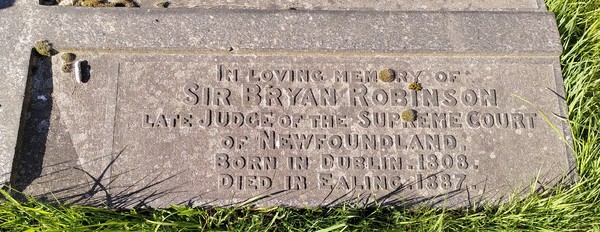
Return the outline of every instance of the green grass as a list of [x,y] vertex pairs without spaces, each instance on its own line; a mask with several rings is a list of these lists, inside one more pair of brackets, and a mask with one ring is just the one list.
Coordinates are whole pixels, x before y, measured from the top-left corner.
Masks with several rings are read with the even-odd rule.
[[549,10],[556,14],[564,50],[561,60],[569,112],[569,122],[573,132],[574,146],[580,178],[576,185],[568,189],[558,189],[549,197],[534,195],[522,200],[514,200],[504,205],[474,209],[448,210],[423,207],[412,209],[388,208],[365,209],[348,207],[307,209],[270,208],[258,209],[248,207],[228,208],[199,208],[175,207],[150,211],[115,211],[93,207],[53,205],[39,202],[32,199],[25,203],[15,201],[3,192],[6,198],[0,206],[0,230],[27,231],[141,230],[145,231],[212,230],[317,230],[328,231],[351,230],[549,230],[593,230],[600,231],[600,40],[600,1],[547,0]]

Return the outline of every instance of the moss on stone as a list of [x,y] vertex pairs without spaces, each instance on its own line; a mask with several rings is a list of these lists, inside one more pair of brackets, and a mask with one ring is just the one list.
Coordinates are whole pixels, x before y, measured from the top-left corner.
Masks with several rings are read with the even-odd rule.
[[158,2],[156,5],[157,7],[162,8],[166,8],[171,4],[167,1],[162,1],[164,2]]
[[394,80],[395,78],[395,71],[391,69],[384,69],[380,71],[379,72],[379,79],[384,82],[390,82]]
[[77,0],[72,4],[75,6],[97,7],[138,7],[138,5],[132,0],[119,0],[111,2],[109,2],[105,0]]
[[52,45],[49,41],[45,40],[39,40],[41,41],[36,41],[34,45],[35,50],[41,55],[43,56],[47,56],[49,57],[53,55],[53,50]]
[[61,59],[66,63],[70,63],[72,62],[76,59],[76,55],[72,53],[64,53],[61,55]]
[[422,89],[422,87],[420,83],[416,82],[413,82],[409,84],[408,89],[417,91],[421,91]]
[[116,7],[138,7],[138,5],[132,0],[119,0],[114,3]]
[[411,122],[415,121],[416,117],[416,111],[412,109],[407,109],[401,113],[401,117],[404,121]]
[[61,67],[61,71],[65,73],[71,73],[73,69],[73,64],[71,63],[66,63]]
[[78,2],[78,5],[82,6],[91,7],[114,7],[115,5],[115,3],[103,2],[105,1],[99,0],[82,0]]

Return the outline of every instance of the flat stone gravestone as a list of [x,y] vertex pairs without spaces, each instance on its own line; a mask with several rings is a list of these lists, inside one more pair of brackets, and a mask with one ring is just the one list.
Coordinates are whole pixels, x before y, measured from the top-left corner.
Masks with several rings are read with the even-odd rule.
[[[27,194],[50,200],[57,199],[72,203],[121,207],[164,207],[171,204],[232,206],[250,200],[256,205],[326,206],[344,203],[413,205],[426,204],[457,206],[500,202],[515,194],[522,197],[531,191],[573,182],[575,175],[569,127],[561,117],[566,116],[559,62],[561,47],[553,15],[546,11],[542,1],[497,1],[397,3],[390,1],[379,4],[327,2],[253,3],[249,1],[172,1],[172,8],[161,9],[146,0],[139,2],[140,8],[96,8],[40,5],[26,0],[2,5],[0,23],[0,47],[7,55],[0,57],[4,91],[0,95],[2,181]],[[32,49],[35,41],[49,40],[58,54],[45,58]],[[71,62],[60,58],[71,52],[77,57]]]

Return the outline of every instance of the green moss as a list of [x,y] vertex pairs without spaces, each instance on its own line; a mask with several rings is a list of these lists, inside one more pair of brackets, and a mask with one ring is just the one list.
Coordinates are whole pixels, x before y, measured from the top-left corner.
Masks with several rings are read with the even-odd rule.
[[156,5],[157,7],[162,8],[166,8],[171,4],[167,1],[162,1],[164,2],[158,2]]
[[72,53],[64,53],[61,55],[61,59],[66,63],[68,63],[72,62],[76,59],[76,55]]
[[41,41],[36,41],[34,45],[35,50],[41,55],[43,56],[47,56],[49,57],[53,55],[53,50],[52,45],[49,41],[45,40],[39,40]]
[[395,71],[391,69],[384,69],[380,71],[379,72],[379,79],[384,82],[392,82],[395,78]]
[[415,121],[416,117],[416,111],[412,109],[407,109],[409,110],[406,110],[401,113],[401,117],[404,121],[411,122]]
[[422,87],[420,83],[416,82],[413,82],[409,84],[408,89],[417,91],[421,91],[422,89]]

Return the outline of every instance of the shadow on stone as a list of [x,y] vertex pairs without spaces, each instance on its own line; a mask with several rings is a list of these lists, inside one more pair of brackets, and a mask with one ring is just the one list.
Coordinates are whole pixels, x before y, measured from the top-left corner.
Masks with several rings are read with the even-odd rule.
[[50,57],[41,56],[32,50],[31,55],[25,94],[17,143],[13,164],[11,179],[11,187],[16,190],[21,192],[37,178],[41,175],[42,171],[43,158],[46,151],[46,145],[50,124],[50,120],[53,104],[52,94],[53,90],[52,73],[52,62]]
[[4,0],[0,1],[0,10],[11,7],[14,4],[15,0]]
[[[388,193],[380,197],[375,196],[373,193],[366,193],[358,194],[351,192],[339,197],[328,204],[324,207],[331,207],[342,204],[359,206],[362,208],[375,208],[383,206],[391,206],[409,208],[421,205],[444,205],[445,201],[450,201],[466,192],[468,195],[468,190],[461,188],[448,191],[447,193],[425,197],[413,194],[414,195],[406,195],[403,191],[411,191],[416,188],[418,188],[419,183],[416,181],[404,183],[399,187]],[[426,180],[430,177],[425,177],[420,184],[424,186],[420,188],[428,188]],[[458,198],[466,201],[469,198]],[[441,173],[441,172],[430,175],[434,176]],[[469,206],[472,204],[469,201]],[[404,196],[399,198],[398,196]]]
[[[419,185],[416,181],[403,183],[401,186],[382,196],[376,196],[375,193],[362,190],[352,190],[341,195],[332,193],[337,186],[334,186],[329,195],[320,203],[320,207],[327,208],[338,207],[342,205],[368,209],[392,206],[407,209],[425,205],[434,207],[453,208],[460,206],[460,208],[477,209],[491,205],[500,205],[508,202],[514,199],[522,199],[532,194],[538,195],[544,197],[548,197],[554,194],[557,189],[563,188],[567,188],[575,182],[570,178],[575,170],[573,167],[565,176],[559,176],[544,180],[536,179],[520,188],[514,190],[513,195],[502,195],[481,197],[482,193],[491,192],[503,192],[496,189],[488,189],[488,179],[473,184],[482,188],[477,190],[464,186],[441,194],[429,196],[414,195],[408,195],[403,192],[413,190]],[[286,190],[250,198],[233,204],[225,205],[225,207],[229,207],[252,206],[261,205],[263,201],[267,201],[282,197],[294,191]],[[211,202],[199,205],[199,207],[212,207]],[[428,177],[423,180],[423,188],[429,188],[426,186]],[[180,205],[185,205],[192,206],[192,203],[181,202]],[[439,175],[443,172],[438,172],[429,176]],[[330,196],[336,196],[336,199],[329,199]],[[540,177],[546,176],[542,173]],[[465,204],[460,202],[465,200]]]
[[[136,209],[150,208],[151,203],[156,200],[177,192],[177,189],[186,183],[181,184],[177,187],[169,189],[163,189],[160,185],[176,177],[177,175],[161,178],[161,173],[149,175],[135,183],[131,183],[126,186],[118,186],[111,188],[115,181],[128,173],[120,173],[112,176],[107,180],[110,169],[119,158],[122,153],[122,151],[113,158],[108,166],[106,166],[101,174],[97,176],[93,175],[79,167],[74,167],[70,169],[63,169],[58,171],[65,175],[69,175],[68,171],[76,170],[76,172],[84,173],[90,183],[94,183],[91,186],[87,185],[58,185],[63,188],[54,188],[49,192],[35,195],[32,197],[45,202],[65,204],[74,204],[101,207],[107,207],[115,209],[133,208]],[[27,198],[23,192],[25,182],[16,181],[20,184],[15,186],[13,196],[19,200],[23,201]],[[139,184],[147,178],[151,179],[146,184]],[[45,175],[60,175],[60,173],[49,173]]]
[[[85,174],[95,183],[89,190],[82,194],[69,196],[59,200],[64,201],[69,200],[73,203],[97,206],[106,206],[119,209],[124,208],[149,208],[150,203],[162,197],[164,197],[175,192],[177,188],[173,189],[165,190],[159,187],[163,183],[177,176],[177,175],[170,176],[165,178],[161,178],[161,173],[157,173],[146,177],[151,179],[147,184],[140,184],[144,179],[139,179],[136,183],[132,183],[127,186],[120,186],[109,191],[110,187],[120,177],[127,174],[128,172],[112,175],[108,181],[105,180],[108,172],[123,153],[126,148],[117,154],[99,176],[96,177],[81,168],[75,168]],[[104,195],[101,197],[93,197],[98,194]],[[182,187],[185,183],[178,185]]]
[[[134,170],[128,170],[123,173],[111,173],[112,166],[118,161],[125,149],[117,153],[109,154],[86,162],[96,163],[103,166],[100,173],[94,173],[81,167],[81,159],[74,146],[72,136],[61,117],[61,112],[53,94],[57,90],[53,79],[61,75],[53,73],[51,57],[41,56],[32,50],[18,137],[11,173],[10,188],[15,199],[25,201],[27,195],[45,202],[60,202],[66,204],[79,204],[95,206],[105,206],[115,208],[144,208],[157,199],[164,197],[177,191],[178,187],[165,188],[160,185],[179,175],[168,176],[161,173],[153,173],[133,183],[123,183],[122,178]],[[89,79],[89,65],[86,61],[83,71],[86,83]],[[103,162],[107,159],[111,161],[107,164]],[[184,186],[184,182],[177,186]]]

